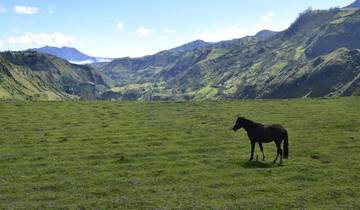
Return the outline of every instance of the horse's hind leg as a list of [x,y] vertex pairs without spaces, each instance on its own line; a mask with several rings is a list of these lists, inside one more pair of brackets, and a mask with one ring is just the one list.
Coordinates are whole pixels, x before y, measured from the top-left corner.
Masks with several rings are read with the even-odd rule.
[[281,145],[281,141],[276,140],[275,142],[276,144],[277,149],[277,153],[276,157],[274,161],[275,164],[277,160],[279,155],[280,155],[280,161],[279,165],[283,164],[282,163],[282,152]]
[[273,162],[275,164],[278,158],[279,154],[277,151],[277,154]]
[[281,165],[283,160],[283,152],[281,148],[281,144],[282,140],[278,140],[277,143],[278,152],[280,156],[280,161],[279,165]]
[[263,161],[265,161],[265,156],[263,151],[263,147],[261,142],[258,142],[261,152],[263,156]]

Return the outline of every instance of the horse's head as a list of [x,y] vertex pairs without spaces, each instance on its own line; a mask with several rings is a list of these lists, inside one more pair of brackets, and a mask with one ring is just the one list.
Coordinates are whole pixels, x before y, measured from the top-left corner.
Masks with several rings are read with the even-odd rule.
[[243,127],[243,124],[244,118],[240,117],[238,117],[234,126],[232,130],[235,132]]

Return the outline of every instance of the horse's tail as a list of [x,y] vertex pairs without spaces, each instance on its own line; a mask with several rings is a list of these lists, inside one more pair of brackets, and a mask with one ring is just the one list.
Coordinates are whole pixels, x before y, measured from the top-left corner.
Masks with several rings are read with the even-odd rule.
[[287,159],[289,154],[288,138],[288,134],[286,130],[285,129],[285,134],[283,148],[283,155],[285,159]]

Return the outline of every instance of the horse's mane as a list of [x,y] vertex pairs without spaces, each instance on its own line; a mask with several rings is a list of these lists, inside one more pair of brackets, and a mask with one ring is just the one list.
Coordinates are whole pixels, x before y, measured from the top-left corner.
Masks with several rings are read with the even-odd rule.
[[254,121],[247,119],[243,117],[239,117],[239,119],[240,119],[246,124],[250,126],[262,125],[262,124],[254,122]]
[[239,117],[239,120],[240,118],[243,122],[251,124],[254,123],[254,122],[250,120],[243,117]]

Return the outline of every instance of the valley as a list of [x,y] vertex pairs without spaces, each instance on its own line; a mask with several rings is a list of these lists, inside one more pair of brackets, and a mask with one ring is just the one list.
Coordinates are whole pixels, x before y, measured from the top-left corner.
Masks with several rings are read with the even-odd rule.
[[[328,10],[305,10],[286,31],[276,32],[265,30],[255,35],[233,40],[212,43],[198,40],[173,49],[163,51],[156,54],[137,58],[119,58],[111,61],[81,65],[72,64],[67,61],[43,53],[51,53],[69,60],[84,59],[96,59],[71,48],[46,48],[31,50],[23,52],[0,52],[2,70],[0,74],[0,99],[62,100],[85,99],[120,100],[208,100],[269,98],[267,99],[288,98],[346,96],[360,95],[360,10],[354,6],[349,8],[335,8]],[[52,69],[55,59],[57,64]]]
[[[193,0],[170,1],[161,0],[145,1],[62,1],[0,1],[0,209],[256,209],[360,209],[360,0],[332,1],[325,0],[309,1],[223,1]],[[284,156],[282,164],[273,163],[277,153]],[[279,147],[279,138],[288,139],[288,144],[282,145],[283,153]]]

